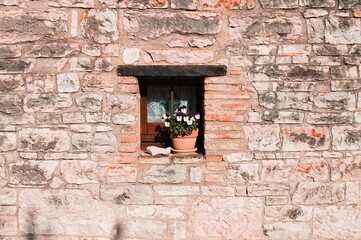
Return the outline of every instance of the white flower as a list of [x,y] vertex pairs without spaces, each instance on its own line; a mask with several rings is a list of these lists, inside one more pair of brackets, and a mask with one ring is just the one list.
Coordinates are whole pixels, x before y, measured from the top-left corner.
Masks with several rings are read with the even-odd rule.
[[165,123],[165,127],[170,127],[170,122],[166,121]]
[[180,111],[184,114],[188,113],[187,112],[187,108],[185,107],[181,108],[180,107]]
[[191,119],[187,121],[188,126],[189,125],[192,125],[193,121]]
[[169,115],[165,113],[162,115],[163,120],[164,119],[168,119],[169,117]]
[[189,117],[188,116],[184,116],[183,119],[186,123],[189,119]]
[[197,114],[193,117],[195,117],[195,119],[199,120],[200,118],[200,114]]
[[182,116],[176,116],[176,120],[179,122],[183,121],[182,120]]

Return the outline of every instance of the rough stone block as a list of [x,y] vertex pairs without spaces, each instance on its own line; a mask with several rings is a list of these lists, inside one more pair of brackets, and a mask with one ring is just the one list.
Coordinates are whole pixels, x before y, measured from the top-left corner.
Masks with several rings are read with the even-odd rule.
[[24,128],[19,131],[18,139],[19,143],[19,151],[42,152],[60,152],[70,150],[70,138],[68,135],[67,131],[63,130],[53,130],[49,128],[41,128],[37,129],[33,128]]
[[314,124],[351,124],[353,121],[353,114],[348,112],[343,112],[341,113],[309,113],[306,118],[307,123]]
[[246,239],[259,239],[262,235],[262,200],[259,198],[233,197],[228,197],[226,198],[201,198],[194,201],[191,208],[191,212],[189,220],[192,227],[191,233],[194,238],[199,239],[207,238]]
[[136,182],[138,171],[136,167],[132,165],[109,165],[104,172],[101,177],[102,178],[102,182],[112,182],[110,183],[119,182]]
[[116,87],[116,83],[112,78],[112,77],[102,73],[103,74],[86,74],[81,81],[81,87],[83,91],[88,92],[113,92],[115,85]]
[[0,93],[7,93],[24,90],[24,81],[22,75],[0,75]]
[[65,160],[61,162],[61,173],[64,178],[66,182],[71,183],[80,184],[93,183],[97,183],[98,179],[97,162],[92,161],[80,160]]
[[271,121],[271,122],[280,124],[285,123],[291,124],[294,123],[302,123],[304,119],[304,115],[303,113],[295,112],[280,111],[274,110],[276,111],[265,111],[263,116],[262,117],[263,120],[266,121]]
[[233,164],[228,167],[228,169],[227,180],[231,182],[242,182],[240,183],[247,182],[251,182],[250,183],[259,181],[259,175],[258,173],[259,169],[259,165],[257,164],[252,164],[248,163],[250,164]]
[[290,17],[283,16],[279,17],[264,16],[264,17],[257,16],[249,17],[235,17],[231,16],[229,20],[229,35],[232,40],[245,41],[254,44],[265,44],[282,42],[286,42],[291,43],[296,41],[301,38],[303,31],[302,23],[301,18],[296,16]]
[[244,126],[244,130],[246,137],[248,141],[248,145],[251,150],[268,151],[272,151],[277,150],[280,148],[277,146],[280,141],[280,135],[279,137],[280,130],[278,125],[247,125],[249,126]]
[[340,180],[347,181],[356,181],[361,180],[361,157],[356,157],[358,158],[351,158],[333,159],[331,165],[331,180],[334,181]]
[[76,100],[77,105],[81,112],[96,112],[101,110],[102,105],[102,101],[103,99],[101,95],[95,94],[86,94],[79,96]]
[[112,201],[117,204],[122,205],[129,205],[127,204],[134,205],[153,204],[154,199],[152,187],[147,185],[125,185],[127,186],[116,184],[103,184],[100,188],[100,195],[101,199],[105,200]]
[[131,125],[135,124],[136,119],[134,115],[124,114],[115,114],[114,116],[113,114],[112,120],[114,124],[125,125]]
[[308,93],[299,92],[293,93],[295,92],[267,92],[267,93],[260,95],[259,99],[260,105],[269,109],[290,109],[308,110],[312,110],[313,106],[312,105],[312,95]]
[[142,173],[142,176],[140,181],[146,183],[181,183],[185,181],[187,171],[186,166],[182,165],[152,165]]
[[313,51],[316,55],[327,56],[332,56],[345,55],[348,53],[348,49],[347,45],[313,45],[312,47]]
[[18,218],[15,216],[0,216],[0,224],[1,222],[0,235],[3,236],[13,236],[17,235],[18,222]]
[[265,219],[268,221],[308,221],[312,220],[313,211],[313,207],[301,206],[297,206],[287,205],[285,206],[266,206],[265,209]]
[[361,230],[359,227],[361,223],[361,219],[358,217],[361,213],[359,209],[355,208],[343,209],[338,209],[334,206],[323,209],[319,208],[314,209],[313,235],[315,238],[336,239],[357,239],[361,234]]
[[298,6],[298,1],[296,0],[278,0],[274,1],[266,0],[261,0],[261,2],[262,8],[269,9],[267,8],[276,9],[284,9],[297,8]]
[[73,102],[71,96],[66,94],[52,95],[54,94],[30,94],[25,96],[24,103],[24,110],[27,112],[45,112],[49,113],[59,111],[65,108],[67,108],[71,106]]
[[61,74],[57,75],[57,83],[58,91],[62,93],[68,93],[77,92],[79,89],[79,80],[77,74],[73,73],[70,73],[66,74]]
[[33,93],[49,93],[53,91],[54,89],[55,76],[48,74],[27,74],[26,79],[26,88],[28,92]]
[[325,29],[324,20],[321,18],[311,18],[306,20],[307,25],[308,41],[310,43],[323,43],[325,40]]
[[39,40],[46,38],[51,40],[64,38],[65,33],[67,29],[67,13],[64,11],[58,10],[47,10],[38,12],[36,11],[32,11],[28,13],[22,10],[16,10],[2,11],[0,19],[0,34],[1,36],[0,43],[11,44],[22,42],[31,42]]
[[2,132],[0,132],[0,152],[11,151],[16,149],[17,147],[17,137],[16,133]]
[[0,45],[0,58],[5,58],[3,59],[12,58],[17,58],[21,56],[21,46],[13,45]]
[[0,205],[15,205],[16,203],[17,197],[17,193],[16,189],[4,187],[0,189]]
[[83,20],[81,24],[83,34],[86,39],[90,41],[94,41],[95,43],[104,44],[116,42],[119,38],[119,32],[117,28],[117,14],[115,10],[107,9],[98,10],[96,9],[91,9],[87,15]]
[[173,33],[190,34],[198,34],[202,35],[219,33],[221,30],[221,20],[220,16],[214,13],[207,13],[177,12],[179,13],[171,12],[167,12],[163,11],[161,17],[159,14],[147,12],[142,13],[129,11],[125,13],[123,21],[125,31],[132,36],[135,36],[146,40],[155,38]]
[[182,196],[199,195],[200,193],[200,188],[197,186],[185,186],[167,185],[157,185],[153,187],[155,193],[161,196]]
[[28,58],[29,59],[22,59],[24,60],[16,59],[0,59],[0,73],[28,73],[32,71],[37,60]]
[[339,182],[341,183],[333,183],[311,182],[303,182],[299,183],[295,192],[292,197],[292,202],[295,204],[311,205],[322,204],[334,204],[345,200],[345,183]]
[[146,52],[151,56],[152,60],[152,62],[159,63],[164,62],[174,64],[200,64],[209,63],[213,61],[214,59],[214,53],[213,51],[205,50],[193,51],[167,50],[150,50]]
[[80,49],[78,44],[68,43],[50,43],[46,44],[37,44],[33,45],[25,50],[25,56],[27,56],[35,58],[53,58],[66,57],[73,54],[79,53]]
[[124,235],[126,237],[138,239],[143,239],[147,238],[156,239],[165,239],[166,237],[167,224],[164,223],[160,221],[151,220],[134,220],[126,223]]
[[76,72],[90,72],[94,70],[94,62],[91,58],[87,57],[74,57],[69,60],[70,70]]
[[290,187],[288,185],[284,184],[262,184],[260,185],[252,185],[248,187],[247,188],[247,192],[249,196],[264,196],[273,195],[277,196],[288,195]]
[[267,224],[263,225],[264,231],[264,235],[268,236],[272,239],[279,240],[287,239],[302,240],[306,240],[310,238],[311,229],[310,228],[306,223],[299,223],[285,222],[287,223],[281,222],[275,222],[277,223]]
[[9,168],[10,182],[11,184],[20,185],[43,185],[47,184],[52,177],[55,169],[59,164],[55,161],[29,161],[27,162],[18,162],[9,164]]
[[301,0],[300,2],[300,6],[305,7],[313,7],[332,8],[336,6],[336,1],[334,0],[315,0],[317,1],[311,0]]
[[361,19],[353,18],[340,18],[334,17],[326,20],[325,23],[325,42],[332,44],[361,44]]
[[107,204],[94,200],[89,191],[83,190],[71,189],[61,190],[63,189],[56,190],[24,189],[19,195],[19,215],[25,217],[19,218],[20,232],[29,233],[28,220],[26,217],[30,213],[36,214],[36,220],[34,223],[34,234],[71,235],[110,236],[110,232],[112,231],[112,227],[116,220],[116,214],[112,208]]
[[331,143],[330,137],[330,133],[328,128],[321,127],[317,128],[309,127],[285,127],[282,129],[283,137],[283,145],[282,149],[286,151],[300,151],[316,149],[319,150],[324,150],[328,149]]
[[115,95],[107,94],[106,97],[107,105],[113,110],[119,110],[123,112],[129,112],[133,113],[133,112],[137,107],[137,101],[136,96],[132,94],[125,93],[123,94],[119,94]]
[[184,207],[178,207],[180,206],[174,207],[163,206],[151,205],[145,205],[137,206],[131,205],[126,208],[128,217],[137,218],[146,218],[167,219],[178,219],[180,220],[185,218],[184,212],[183,214],[182,212],[184,211]]
[[69,113],[66,113],[62,114],[62,119],[63,123],[67,124],[69,123],[73,124],[80,123],[85,123],[85,117],[81,114],[83,113],[77,112],[73,112]]
[[332,149],[337,150],[360,150],[361,148],[361,128],[359,127],[345,126],[334,126],[332,129],[333,140],[332,145]]

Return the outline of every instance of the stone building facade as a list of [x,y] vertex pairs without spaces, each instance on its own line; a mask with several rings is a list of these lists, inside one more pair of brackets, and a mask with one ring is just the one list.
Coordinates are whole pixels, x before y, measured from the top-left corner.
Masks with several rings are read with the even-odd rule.
[[[361,4],[359,0],[103,0],[0,0],[0,239],[26,239],[27,235],[35,234],[38,239],[102,240],[110,238],[117,223],[121,225],[123,239],[361,239],[361,150]],[[138,78],[130,76],[118,76],[116,67],[127,65],[194,65],[223,65],[227,67],[226,76],[204,77],[204,154],[151,157],[140,149],[140,98]]]

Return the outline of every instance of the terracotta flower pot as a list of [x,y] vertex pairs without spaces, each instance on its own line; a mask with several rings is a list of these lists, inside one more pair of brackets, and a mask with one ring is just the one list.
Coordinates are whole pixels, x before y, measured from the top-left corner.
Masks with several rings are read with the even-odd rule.
[[194,130],[193,131],[190,135],[184,136],[173,136],[172,139],[173,149],[178,150],[194,150],[198,134],[198,129]]

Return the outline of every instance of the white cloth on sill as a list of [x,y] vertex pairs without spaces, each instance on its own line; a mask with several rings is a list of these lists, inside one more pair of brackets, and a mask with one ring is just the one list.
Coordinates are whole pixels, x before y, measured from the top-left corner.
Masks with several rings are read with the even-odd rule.
[[148,146],[150,147],[146,147],[148,148],[146,149],[148,153],[149,153],[153,156],[158,155],[166,155],[171,153],[171,149],[170,147],[164,148],[162,148],[154,146]]

